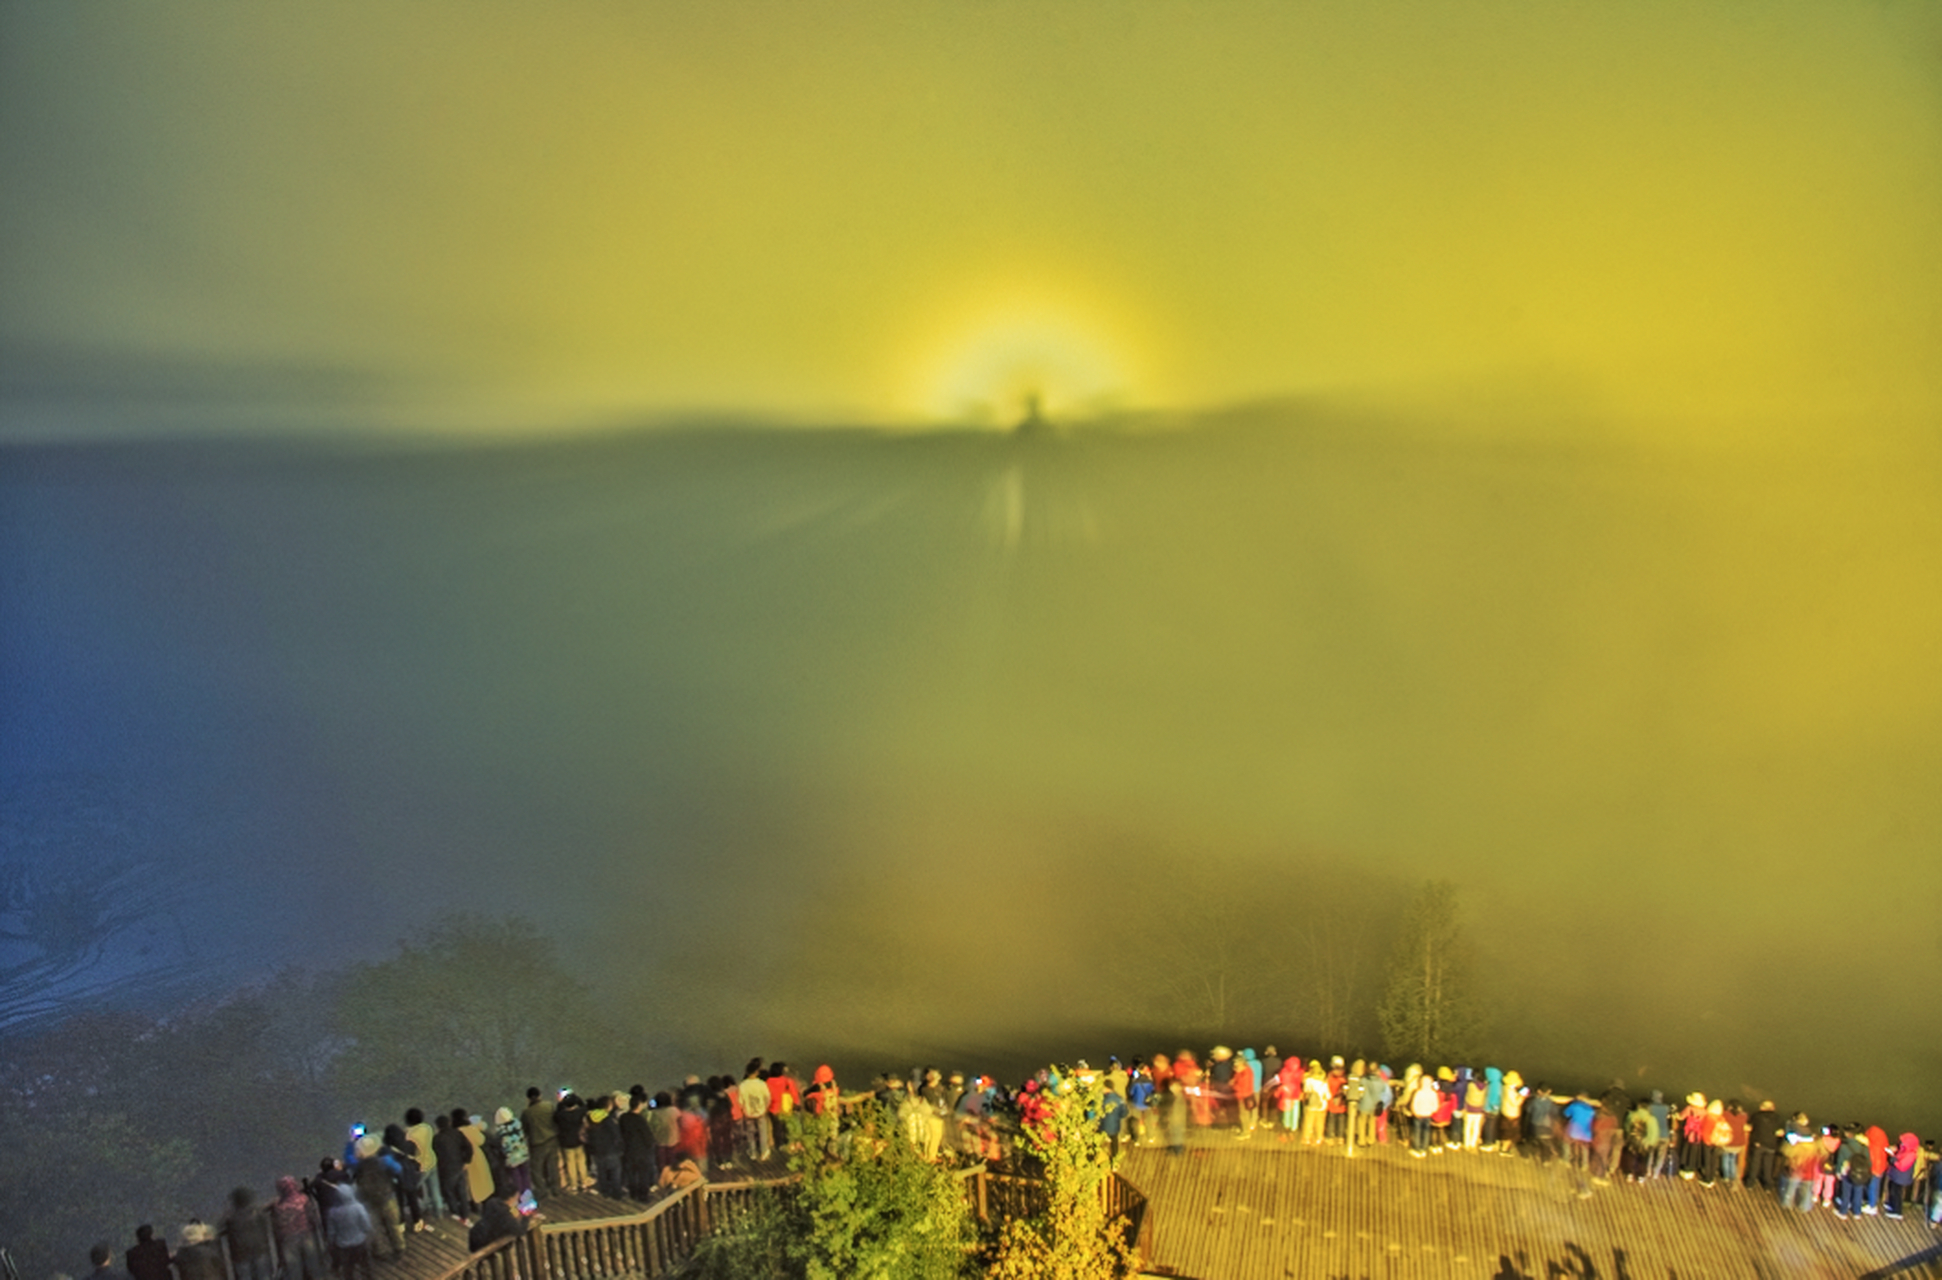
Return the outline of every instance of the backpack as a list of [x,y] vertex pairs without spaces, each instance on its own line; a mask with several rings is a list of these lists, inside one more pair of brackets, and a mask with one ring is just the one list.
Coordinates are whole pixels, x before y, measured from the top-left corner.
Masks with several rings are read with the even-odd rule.
[[406,1148],[388,1147],[387,1151],[399,1163],[402,1173],[400,1184],[407,1193],[416,1192],[421,1188],[423,1175],[421,1166],[413,1153],[416,1145],[407,1141]]
[[382,1198],[391,1194],[395,1184],[395,1179],[380,1157],[373,1157],[358,1161],[354,1171],[353,1180],[360,1197],[371,1202],[381,1202]]

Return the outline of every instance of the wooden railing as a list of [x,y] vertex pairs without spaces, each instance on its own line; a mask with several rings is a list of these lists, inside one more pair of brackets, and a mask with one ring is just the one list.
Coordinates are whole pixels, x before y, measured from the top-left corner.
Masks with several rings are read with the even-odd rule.
[[498,1243],[476,1253],[437,1280],[649,1280],[676,1272],[715,1227],[749,1211],[758,1192],[779,1182],[748,1182],[729,1184],[698,1184],[677,1192],[637,1215],[554,1224],[545,1222],[518,1239]]
[[[436,1280],[650,1280],[677,1272],[711,1231],[750,1212],[760,1191],[792,1180],[696,1185],[679,1191],[641,1213],[624,1217],[541,1224],[518,1239],[501,1242],[475,1253]],[[1028,1217],[1045,1210],[1047,1199],[1044,1182],[1027,1176],[994,1172],[979,1164],[957,1174],[969,1203],[981,1222],[1010,1217]],[[1129,1243],[1143,1244],[1147,1228],[1145,1196],[1115,1172],[1101,1186],[1108,1216],[1125,1220]]]
[[[1029,1217],[1044,1211],[1047,1206],[1046,1186],[1041,1180],[1027,1176],[994,1172],[984,1165],[977,1165],[958,1174],[972,1207],[981,1222],[1010,1217]],[[1150,1234],[1145,1195],[1115,1171],[1100,1186],[1108,1221],[1124,1220],[1128,1243],[1144,1250]]]

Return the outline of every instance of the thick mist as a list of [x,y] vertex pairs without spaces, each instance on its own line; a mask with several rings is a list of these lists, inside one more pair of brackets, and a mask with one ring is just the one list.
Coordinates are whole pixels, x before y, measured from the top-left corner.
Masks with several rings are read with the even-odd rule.
[[1933,997],[1941,893],[1942,515],[1932,461],[1437,440],[1403,427],[1286,405],[1210,416],[1181,428],[925,434],[712,428],[476,449],[198,443],[10,449],[0,461],[0,728],[9,864],[100,871],[128,917],[47,993],[82,1008],[152,977],[212,983],[378,955],[454,909],[529,917],[606,998],[628,1005],[671,1071],[733,1067],[749,1054],[831,1058],[854,1072],[921,1059],[1015,1070],[1034,1057],[1271,1040],[1296,1049],[1370,1048],[1385,945],[1411,889],[1430,876],[1459,883],[1492,1021],[1492,1058],[1558,1079],[1777,1096],[1783,1105],[1934,1126],[1942,1025]]

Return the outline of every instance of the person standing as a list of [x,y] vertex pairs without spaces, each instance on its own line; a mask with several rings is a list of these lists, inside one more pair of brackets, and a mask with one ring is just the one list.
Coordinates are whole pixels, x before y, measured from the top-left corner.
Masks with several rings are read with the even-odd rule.
[[509,1186],[500,1189],[482,1205],[479,1220],[469,1231],[467,1243],[470,1250],[475,1253],[503,1240],[516,1239],[526,1234],[532,1224],[544,1217],[536,1213],[528,1217],[518,1211],[517,1204],[521,1191]]
[[1164,1115],[1164,1121],[1170,1155],[1176,1156],[1184,1154],[1186,1147],[1189,1105],[1185,1087],[1177,1074],[1170,1074],[1167,1080],[1165,1091],[1159,1094]]
[[588,1113],[585,1146],[598,1193],[611,1198],[618,1198],[623,1194],[622,1179],[622,1140],[619,1120],[625,1100],[625,1095],[600,1095]]
[[462,1131],[454,1126],[452,1115],[441,1113],[437,1117],[433,1143],[443,1199],[451,1216],[470,1229],[472,1208],[467,1168],[473,1154],[472,1144]]
[[327,1207],[325,1215],[332,1256],[337,1274],[345,1280],[375,1280],[371,1246],[375,1229],[367,1210],[348,1185],[326,1180],[317,1184],[319,1191],[335,1201]]
[[1504,1073],[1497,1129],[1497,1148],[1500,1155],[1515,1155],[1522,1137],[1524,1108],[1528,1094],[1520,1073],[1514,1069]]
[[1425,1158],[1430,1139],[1431,1125],[1440,1103],[1440,1095],[1434,1078],[1426,1073],[1417,1076],[1413,1094],[1408,1104],[1411,1121],[1411,1136],[1410,1155],[1416,1158]]
[[1890,1156],[1886,1173],[1887,1185],[1887,1204],[1883,1216],[1898,1220],[1903,1217],[1903,1206],[1910,1194],[1920,1153],[1920,1139],[1912,1132],[1904,1132],[1900,1136],[1896,1147]]
[[1236,1123],[1238,1135],[1241,1139],[1251,1138],[1256,1124],[1257,1108],[1257,1081],[1255,1073],[1256,1063],[1252,1049],[1244,1048],[1236,1058],[1231,1083],[1236,1109]]
[[801,1090],[795,1078],[789,1074],[786,1063],[776,1062],[768,1070],[766,1083],[770,1096],[769,1115],[774,1146],[785,1146],[789,1140],[787,1127],[789,1117],[802,1108],[803,1100]]
[[1477,1151],[1481,1145],[1489,1090],[1486,1080],[1470,1068],[1465,1067],[1460,1074],[1461,1102],[1461,1146],[1468,1151]]
[[230,1206],[220,1232],[228,1247],[233,1280],[272,1280],[274,1267],[268,1221],[248,1187],[237,1187],[231,1191]]
[[[623,1180],[627,1194],[633,1199],[644,1202],[651,1193],[656,1178],[655,1141],[647,1118],[647,1100],[642,1095],[631,1095],[628,1100],[628,1109],[619,1119],[622,1144]],[[766,1088],[762,1093],[766,1100]]]
[[1755,1112],[1747,1118],[1748,1138],[1748,1162],[1746,1182],[1754,1186],[1771,1192],[1777,1190],[1775,1158],[1782,1130],[1774,1101],[1770,1099],[1761,1102]]
[[478,1207],[494,1196],[494,1179],[487,1153],[486,1136],[482,1125],[462,1108],[455,1108],[453,1115],[453,1124],[470,1143],[472,1151],[466,1166],[467,1186],[471,1204]]
[[744,1077],[737,1086],[743,1118],[741,1122],[742,1142],[751,1159],[758,1162],[767,1160],[773,1150],[772,1133],[768,1118],[770,1094],[766,1083],[762,1078],[762,1061],[758,1058],[748,1062]]
[[447,1214],[434,1148],[435,1132],[421,1108],[412,1107],[405,1114],[405,1135],[420,1168],[422,1219],[417,1229],[431,1230],[431,1222]]
[[174,1262],[180,1280],[226,1280],[224,1259],[216,1240],[215,1229],[199,1220],[193,1220],[182,1228],[179,1248],[175,1251]]
[[356,1194],[367,1210],[376,1229],[377,1237],[389,1246],[388,1258],[393,1261],[403,1256],[404,1237],[398,1205],[401,1169],[396,1160],[384,1154],[380,1140],[369,1134],[357,1139],[354,1151],[355,1163],[351,1171]]
[[521,1123],[529,1149],[530,1180],[535,1194],[554,1194],[560,1187],[557,1166],[559,1148],[555,1128],[555,1103],[534,1086],[526,1091],[527,1105],[521,1116]]
[[142,1224],[136,1229],[136,1243],[124,1255],[126,1269],[133,1280],[174,1280],[171,1268],[172,1257],[166,1243],[155,1238],[153,1224]]
[[506,1106],[496,1109],[492,1136],[501,1154],[507,1179],[515,1192],[523,1195],[534,1191],[530,1171],[531,1152],[523,1125]]
[[587,1166],[587,1154],[584,1146],[585,1128],[588,1112],[586,1106],[576,1093],[568,1092],[558,1103],[554,1112],[555,1131],[560,1151],[562,1190],[575,1193],[584,1192],[593,1186]]
[[278,1178],[276,1185],[278,1194],[271,1207],[270,1215],[279,1254],[282,1260],[279,1280],[324,1280],[326,1272],[325,1261],[319,1243],[324,1224],[319,1208],[297,1178],[287,1175]]
[[1738,1100],[1729,1100],[1723,1113],[1729,1130],[1729,1140],[1722,1154],[1722,1177],[1734,1187],[1742,1186],[1746,1171],[1749,1136],[1748,1118]]
[[1277,1141],[1285,1141],[1300,1127],[1300,1113],[1303,1090],[1303,1076],[1300,1058],[1290,1057],[1276,1070],[1274,1090],[1281,1128]]

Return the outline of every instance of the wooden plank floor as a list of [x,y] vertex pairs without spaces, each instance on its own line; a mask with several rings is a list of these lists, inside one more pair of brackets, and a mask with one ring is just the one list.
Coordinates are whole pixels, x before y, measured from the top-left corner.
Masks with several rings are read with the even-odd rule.
[[1284,1280],[1288,1277],[1602,1277],[1606,1280],[1699,1280],[1703,1277],[1778,1277],[1942,1276],[1942,1240],[1917,1213],[1900,1222],[1877,1218],[1840,1222],[1827,1210],[1788,1214],[1766,1193],[1671,1180],[1594,1187],[1581,1199],[1578,1177],[1562,1167],[1490,1154],[1447,1152],[1420,1161],[1393,1147],[1357,1151],[1216,1138],[1175,1158],[1161,1148],[1136,1148],[1125,1155],[1120,1172],[1149,1199],[1148,1268],[1154,1273],[1203,1280]]

